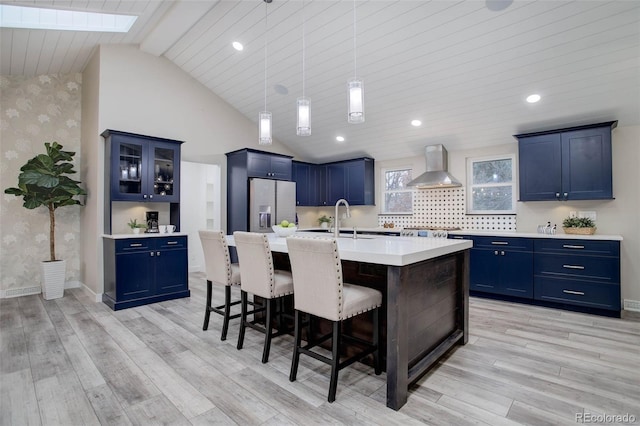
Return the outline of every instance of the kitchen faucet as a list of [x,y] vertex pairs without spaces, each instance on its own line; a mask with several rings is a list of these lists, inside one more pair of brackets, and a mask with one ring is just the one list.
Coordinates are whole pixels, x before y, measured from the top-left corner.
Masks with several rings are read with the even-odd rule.
[[346,199],[341,198],[337,201],[335,205],[334,226],[334,238],[338,238],[339,236],[339,226],[338,211],[339,206],[341,203],[345,205],[346,209],[346,216],[350,218],[350,208],[349,204]]

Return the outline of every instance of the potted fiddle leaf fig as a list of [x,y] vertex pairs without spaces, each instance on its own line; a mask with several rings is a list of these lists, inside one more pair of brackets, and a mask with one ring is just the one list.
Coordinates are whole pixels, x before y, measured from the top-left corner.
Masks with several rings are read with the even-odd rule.
[[35,209],[42,206],[48,209],[49,217],[49,242],[50,260],[42,262],[42,281],[43,295],[46,300],[62,297],[64,293],[65,271],[66,264],[64,260],[57,259],[55,251],[55,211],[62,206],[82,205],[81,201],[74,197],[86,195],[86,191],[79,186],[80,182],[72,179],[70,175],[76,174],[72,163],[75,152],[63,151],[63,146],[54,141],[53,143],[45,143],[46,154],[38,154],[21,167],[18,179],[18,186],[5,189],[5,193],[23,197],[23,207],[30,209]]

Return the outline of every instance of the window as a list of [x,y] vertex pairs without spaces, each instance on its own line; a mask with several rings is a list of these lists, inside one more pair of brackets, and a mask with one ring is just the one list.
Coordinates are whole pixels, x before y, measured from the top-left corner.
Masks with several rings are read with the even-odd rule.
[[400,168],[396,169],[382,169],[384,183],[382,213],[385,214],[411,214],[413,211],[413,190],[406,185],[412,180],[412,172],[411,168]]
[[504,155],[494,157],[472,158],[467,159],[467,179],[468,183],[467,214],[515,214],[515,155]]

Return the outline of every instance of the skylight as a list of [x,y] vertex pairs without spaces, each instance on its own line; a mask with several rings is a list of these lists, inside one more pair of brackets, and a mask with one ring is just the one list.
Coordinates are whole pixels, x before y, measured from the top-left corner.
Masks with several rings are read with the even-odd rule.
[[42,29],[76,31],[109,32],[128,32],[131,27],[136,20],[137,16],[65,10],[17,6],[2,4],[0,8],[0,27],[9,28]]

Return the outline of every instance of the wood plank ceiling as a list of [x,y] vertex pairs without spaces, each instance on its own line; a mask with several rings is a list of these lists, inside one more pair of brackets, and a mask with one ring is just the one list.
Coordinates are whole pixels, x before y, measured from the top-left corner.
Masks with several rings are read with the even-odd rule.
[[[274,137],[306,160],[323,161],[365,154],[380,160],[422,155],[425,144],[442,143],[451,150],[514,142],[515,133],[618,119],[620,126],[640,124],[640,1],[532,1],[526,0],[444,1],[357,1],[357,75],[365,80],[366,123],[354,126],[346,123],[346,81],[354,75],[354,21],[352,1],[305,1],[295,0],[275,0],[268,5],[261,1],[161,1],[155,0],[105,1],[52,0],[27,2],[17,1],[3,3],[32,4],[140,15],[129,34],[120,34],[2,29],[0,33],[0,74],[20,75],[81,72],[97,44],[138,44],[144,51],[165,57],[255,122],[264,105],[264,69],[265,15],[267,11],[267,109],[273,113]],[[295,102],[302,93],[302,33],[303,13],[305,18],[306,62],[306,95],[311,98],[312,136],[299,138],[295,132]],[[543,96],[538,104],[527,104],[524,99],[533,92]],[[233,41],[243,42],[244,50],[238,53],[230,46]],[[422,127],[411,127],[411,119],[422,119]],[[491,10],[495,4],[509,5],[504,10]],[[343,135],[347,141],[338,144],[336,135]]]

